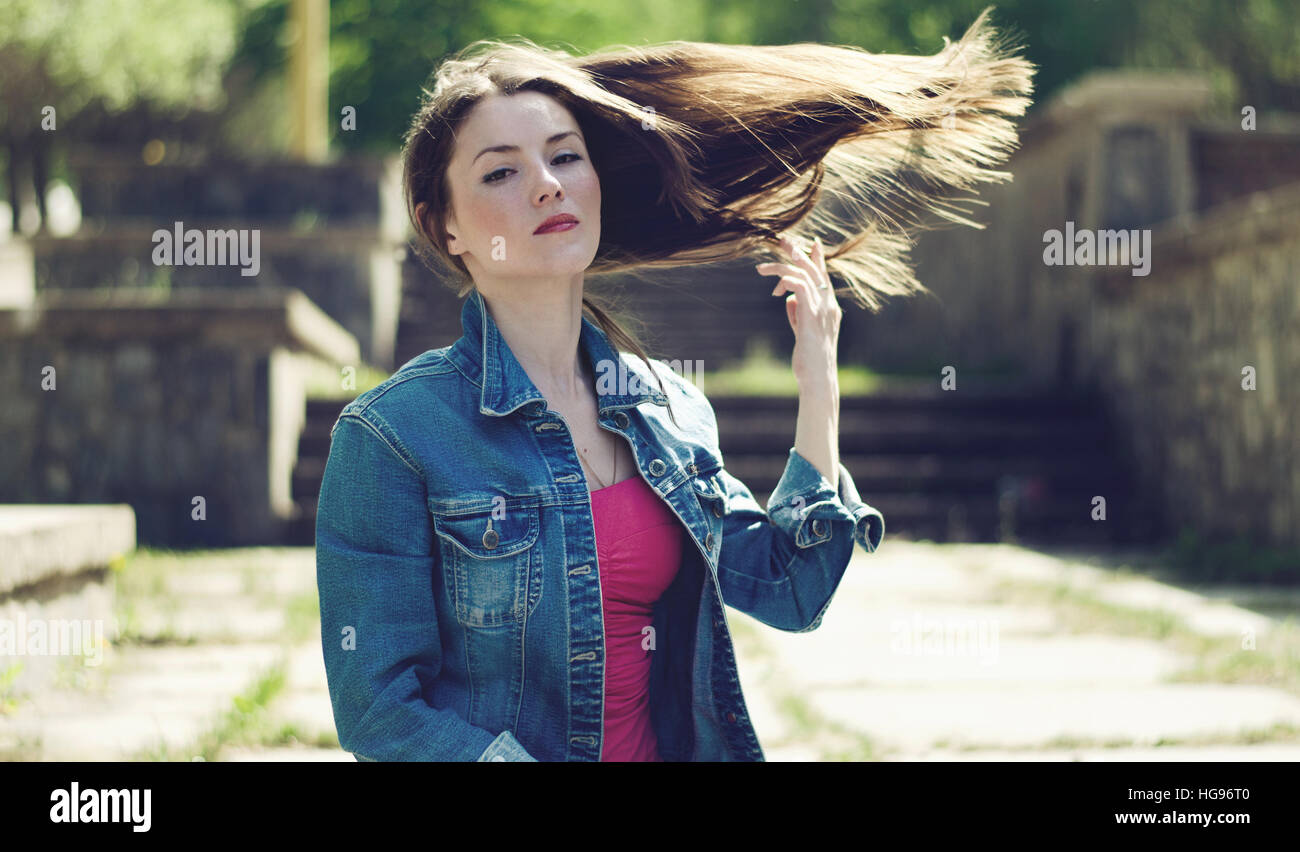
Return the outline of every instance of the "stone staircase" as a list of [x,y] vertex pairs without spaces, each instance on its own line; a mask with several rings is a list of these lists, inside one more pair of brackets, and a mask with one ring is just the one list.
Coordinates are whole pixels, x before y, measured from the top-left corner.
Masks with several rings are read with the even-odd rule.
[[[901,388],[840,401],[840,461],[851,473],[863,500],[883,512],[887,538],[903,537],[916,540],[984,542],[1007,541],[1084,544],[1116,543],[1147,538],[1157,521],[1135,499],[1118,443],[1098,396],[1033,389],[987,389],[944,392],[933,388]],[[717,416],[725,465],[764,504],[783,471],[788,450],[793,443],[798,400],[786,397],[711,397]],[[1093,496],[1106,497],[1106,523],[1091,520]]]
[[289,545],[314,546],[316,509],[331,441],[331,430],[347,401],[331,399],[308,399],[306,418],[299,441],[298,456],[292,478],[292,495],[295,507],[294,518],[289,527]]
[[[887,537],[978,542],[1012,541],[1086,545],[1118,543],[1148,539],[1158,521],[1134,497],[1124,461],[1098,396],[1031,390],[990,389],[945,391],[900,388],[865,397],[844,398],[841,403],[840,460],[853,476],[861,497],[885,515]],[[709,394],[717,416],[725,465],[765,505],[781,474],[793,442],[798,400],[790,397],[737,397]],[[329,434],[344,401],[310,400],[293,481],[293,495],[300,512],[292,543],[309,546],[314,542],[315,506],[329,449]],[[1094,495],[1106,498],[1106,522],[1091,520]]]

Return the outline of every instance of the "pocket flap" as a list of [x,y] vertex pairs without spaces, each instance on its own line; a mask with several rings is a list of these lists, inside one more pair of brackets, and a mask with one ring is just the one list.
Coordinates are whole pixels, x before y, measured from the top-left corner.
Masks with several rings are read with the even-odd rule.
[[454,514],[431,513],[435,533],[469,555],[481,559],[491,559],[511,556],[532,546],[538,537],[538,509],[534,507],[506,507],[498,510],[486,509]]

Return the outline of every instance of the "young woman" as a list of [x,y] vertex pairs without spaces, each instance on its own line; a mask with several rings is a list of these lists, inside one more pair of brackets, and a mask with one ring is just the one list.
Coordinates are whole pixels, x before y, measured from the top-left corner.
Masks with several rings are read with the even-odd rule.
[[[318,509],[316,538],[324,656],[340,744],[361,760],[763,760],[741,691],[724,604],[786,632],[817,628],[857,544],[873,553],[884,536],[884,517],[861,499],[837,452],[838,401],[836,350],[841,312],[828,272],[838,273],[855,302],[874,310],[879,296],[923,291],[902,259],[913,212],[933,211],[959,222],[944,198],[951,189],[1010,176],[989,170],[1016,142],[1009,116],[1024,113],[1032,65],[1000,54],[985,11],[962,39],[932,57],[876,56],[851,48],[808,44],[762,47],[681,42],[574,57],[527,42],[479,42],[443,65],[405,141],[405,189],[412,221],[429,259],[466,295],[460,340],[422,354],[344,408],[335,426]],[[586,286],[590,276],[735,258],[775,245],[780,259],[756,267],[777,281],[795,337],[792,367],[800,389],[796,437],[766,511],[723,465],[713,410],[701,391],[646,354]],[[838,209],[816,204],[821,188],[832,188]]]

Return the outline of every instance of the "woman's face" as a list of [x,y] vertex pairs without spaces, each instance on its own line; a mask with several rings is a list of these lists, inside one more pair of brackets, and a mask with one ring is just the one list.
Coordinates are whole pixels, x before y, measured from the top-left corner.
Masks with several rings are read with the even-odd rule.
[[[601,189],[580,129],[572,114],[554,98],[539,92],[523,91],[511,96],[493,95],[479,102],[460,126],[447,173],[450,195],[446,224],[449,253],[460,256],[475,281],[513,277],[560,277],[582,273],[595,258],[600,238]],[[575,227],[540,234],[535,232],[549,217],[568,213],[579,220]]]

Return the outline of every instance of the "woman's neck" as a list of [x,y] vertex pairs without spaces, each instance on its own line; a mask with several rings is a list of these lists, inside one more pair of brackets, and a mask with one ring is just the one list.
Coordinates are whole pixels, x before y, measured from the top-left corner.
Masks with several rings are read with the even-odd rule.
[[496,296],[484,296],[483,300],[510,350],[533,382],[548,400],[575,400],[588,391],[590,386],[589,366],[580,355],[580,337],[582,322],[581,282],[577,287],[560,292],[537,287],[525,293]]

